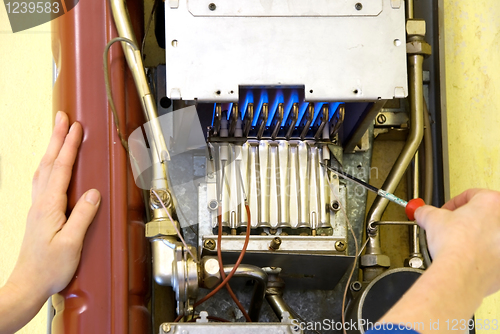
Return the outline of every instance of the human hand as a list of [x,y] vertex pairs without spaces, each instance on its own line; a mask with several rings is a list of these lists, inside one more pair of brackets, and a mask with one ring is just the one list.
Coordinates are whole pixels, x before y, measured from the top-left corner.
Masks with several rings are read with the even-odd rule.
[[467,266],[473,276],[478,278],[479,284],[484,296],[494,293],[500,289],[500,192],[482,189],[469,189],[449,201],[440,209],[430,206],[421,207],[415,213],[417,223],[426,230],[430,253],[435,261],[443,259]]
[[47,150],[33,178],[32,201],[32,206],[28,214],[25,234],[16,266],[6,285],[12,289],[22,289],[30,291],[44,301],[51,295],[60,291],[66,287],[72,278],[80,261],[82,246],[85,234],[97,211],[100,203],[100,193],[94,189],[88,191],[82,195],[72,211],[70,217],[66,219],[67,199],[67,189],[71,178],[73,165],[82,139],[83,130],[80,124],[75,121],[68,133],[69,121],[67,115],[63,112],[58,112],[53,133]]

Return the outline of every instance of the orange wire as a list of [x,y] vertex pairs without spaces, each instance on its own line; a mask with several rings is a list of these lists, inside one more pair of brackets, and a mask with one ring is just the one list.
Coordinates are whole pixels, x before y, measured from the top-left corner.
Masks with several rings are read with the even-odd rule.
[[[219,267],[222,280],[226,278],[223,266],[221,249],[222,229],[222,221],[221,212],[219,211],[220,214],[218,216],[219,223],[218,234],[217,253],[219,261]],[[226,284],[226,288],[234,301],[243,314],[247,322],[251,322],[251,319],[243,306],[234,293],[228,282]],[[247,235],[249,235],[250,227],[251,226],[247,226]],[[232,270],[236,270],[239,265],[238,262]],[[249,207],[245,204],[245,208]],[[247,210],[247,214],[250,212]],[[250,222],[249,218],[247,222]]]
[[[248,222],[245,240],[242,250],[232,270],[223,280],[217,287],[204,297],[195,303],[193,307],[197,307],[217,293],[221,289],[226,285],[228,281],[232,278],[236,271],[238,267],[241,263],[246,251],[249,241],[251,227],[250,224],[251,219],[250,218],[250,211],[249,207],[247,203],[245,203],[245,207],[247,212]],[[219,222],[218,245],[218,249],[219,249],[221,242],[220,242],[222,234],[222,225],[220,222],[221,218],[219,214]]]

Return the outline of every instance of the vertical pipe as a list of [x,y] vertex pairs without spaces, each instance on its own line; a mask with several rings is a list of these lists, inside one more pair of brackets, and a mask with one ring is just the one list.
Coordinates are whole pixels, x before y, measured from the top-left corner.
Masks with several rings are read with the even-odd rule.
[[[419,230],[420,230],[418,225],[414,225],[409,227],[410,235],[410,241],[409,239],[410,247],[410,257],[421,257],[420,251],[419,236]],[[419,198],[419,186],[420,188],[419,179],[420,175],[419,166],[419,156],[417,151],[414,158],[413,175],[413,198]]]
[[[423,59],[423,55],[409,55],[408,59],[409,71],[410,102],[411,110],[410,119],[411,125],[407,141],[402,151],[382,187],[382,189],[388,192],[393,193],[418,149],[422,140],[424,131],[423,118],[423,74],[422,69]],[[376,197],[374,202],[367,215],[367,227],[370,222],[376,221],[380,221],[389,201],[381,197]],[[381,255],[380,240],[380,236],[378,230],[375,232],[368,231],[368,242],[366,248],[366,254],[377,255]],[[374,273],[370,274],[370,277],[383,271],[382,267]]]
[[413,19],[414,17],[414,0],[407,0],[407,19]]

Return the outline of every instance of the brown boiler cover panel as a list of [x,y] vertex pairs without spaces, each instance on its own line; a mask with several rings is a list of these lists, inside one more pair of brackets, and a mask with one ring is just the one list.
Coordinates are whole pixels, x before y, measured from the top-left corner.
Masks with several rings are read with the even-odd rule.
[[[82,252],[81,263],[70,285],[52,298],[56,313],[52,324],[53,334],[100,334],[147,333],[151,331],[150,316],[147,307],[150,282],[147,267],[150,260],[147,241],[144,236],[144,206],[140,191],[134,184],[126,152],[120,143],[106,97],[103,75],[103,51],[107,42],[117,35],[108,1],[100,0],[82,0],[68,13],[53,21],[52,26],[53,35],[52,46],[58,74],[53,93],[53,112],[60,110],[67,112],[71,122],[78,121],[83,125],[84,137],[77,159],[69,192],[68,212],[73,208],[78,198],[88,189],[95,188],[101,192],[102,198],[100,208],[87,233]],[[113,94],[124,133],[130,133],[144,122],[139,101],[132,78],[126,65],[120,45],[116,43],[110,51],[110,69]],[[128,0],[128,6],[138,41],[142,38],[143,10],[141,0]]]

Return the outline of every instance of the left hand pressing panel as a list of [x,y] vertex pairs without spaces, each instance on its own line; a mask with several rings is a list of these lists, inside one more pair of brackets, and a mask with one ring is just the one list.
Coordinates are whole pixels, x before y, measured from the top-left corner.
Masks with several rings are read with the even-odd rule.
[[69,122],[67,115],[62,112],[58,112],[53,133],[47,150],[33,178],[32,202],[28,215],[25,233],[18,260],[7,284],[14,288],[35,289],[45,298],[64,289],[73,277],[80,260],[83,241],[88,227],[92,221],[98,209],[101,197],[99,191],[92,189],[83,194],[72,211],[70,216],[66,219],[67,197],[67,189],[71,178],[73,165],[82,139],[83,130],[80,124],[75,121],[68,132]]

